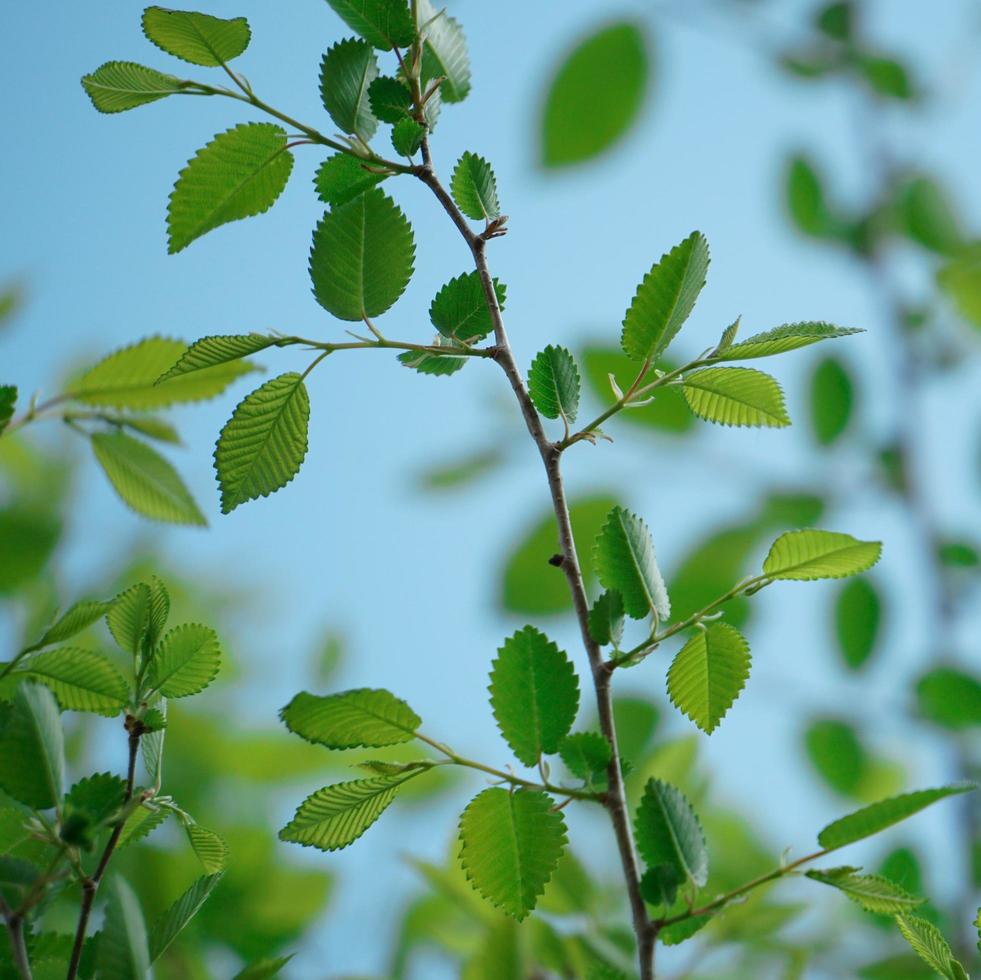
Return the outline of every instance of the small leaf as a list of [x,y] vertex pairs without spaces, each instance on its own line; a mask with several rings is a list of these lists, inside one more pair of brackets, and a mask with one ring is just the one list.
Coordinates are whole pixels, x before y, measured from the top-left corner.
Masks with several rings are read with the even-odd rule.
[[30,674],[33,679],[42,683],[52,691],[63,709],[97,713],[111,717],[119,713],[125,705],[128,694],[126,682],[116,667],[101,654],[78,648],[62,647],[33,655],[21,664],[21,670]]
[[466,874],[475,888],[491,903],[520,921],[533,909],[558,863],[566,842],[566,827],[561,813],[554,811],[552,799],[545,793],[523,789],[513,792],[497,787],[484,790],[473,799],[462,815],[460,823],[460,859]]
[[[404,366],[425,375],[438,376],[449,376],[460,370],[465,366],[467,358],[463,356],[450,354],[443,355],[422,351],[408,350],[397,356],[398,361]],[[434,346],[447,348],[448,350],[459,349],[455,342],[440,335],[434,340]]]
[[622,597],[618,591],[605,591],[596,601],[590,610],[588,620],[589,631],[593,640],[601,646],[611,645],[617,649],[622,638],[624,626],[624,610]]
[[366,142],[374,135],[378,124],[369,104],[369,87],[379,74],[377,59],[371,46],[363,40],[348,39],[339,42],[330,48],[322,59],[320,77],[320,91],[324,107],[342,132],[355,135]]
[[949,298],[959,314],[975,328],[981,327],[981,243],[974,243],[957,251],[949,262],[940,267],[936,275],[937,285]]
[[0,787],[14,799],[34,809],[49,809],[59,804],[63,792],[65,765],[63,732],[55,698],[47,688],[38,684],[23,682],[17,686],[12,707],[0,731]]
[[443,79],[439,89],[442,99],[449,103],[456,103],[464,100],[471,88],[471,71],[465,36],[459,22],[444,10],[438,10],[430,0],[416,0],[416,9],[420,33],[424,38],[422,65],[422,80],[427,85],[437,78]]
[[372,114],[378,119],[389,124],[395,124],[407,116],[412,105],[412,95],[407,85],[399,79],[389,76],[379,76],[370,83],[368,91],[369,102]]
[[217,335],[205,337],[196,341],[186,348],[174,365],[159,377],[156,383],[160,384],[180,376],[244,358],[276,344],[277,338],[255,333],[240,335]]
[[407,117],[395,124],[392,130],[391,137],[392,146],[399,155],[410,158],[417,153],[427,132],[426,127],[414,119]]
[[823,340],[846,336],[865,332],[857,328],[843,328],[819,321],[808,321],[783,325],[752,336],[721,351],[717,356],[719,360],[743,360],[775,355],[805,347]]
[[714,913],[693,916],[688,919],[670,925],[661,930],[659,938],[662,943],[667,946],[676,946],[690,938],[707,925],[712,920]]
[[604,774],[612,758],[612,750],[606,738],[597,732],[579,732],[568,735],[560,741],[558,751],[566,766],[573,775],[587,782],[596,774]]
[[648,867],[666,865],[674,869],[685,879],[689,879],[700,887],[706,883],[708,874],[708,855],[704,835],[696,815],[689,802],[678,789],[660,780],[652,778],[647,782],[635,821],[638,849]]
[[859,670],[873,653],[878,635],[881,617],[882,601],[876,587],[866,578],[857,578],[849,581],[842,586],[835,599],[835,620],[838,648],[844,663],[852,670]]
[[169,200],[167,219],[170,253],[176,253],[204,234],[226,223],[261,214],[271,208],[286,186],[293,164],[293,157],[287,148],[287,132],[279,126],[268,123],[249,123],[239,125],[218,135],[195,155],[180,173]]
[[795,156],[789,162],[786,179],[786,194],[787,208],[792,220],[800,231],[809,236],[820,238],[834,238],[840,234],[840,223],[829,207],[822,182],[817,170],[811,161],[803,156]]
[[547,418],[554,419],[561,417],[574,423],[578,410],[581,388],[581,382],[578,368],[570,352],[564,347],[549,345],[533,359],[528,378],[529,394],[538,411]]
[[938,666],[924,673],[916,682],[915,691],[918,710],[921,716],[942,727],[956,731],[965,731],[981,725],[981,682],[978,677],[954,666]]
[[48,628],[38,642],[37,646],[42,647],[66,640],[78,634],[107,614],[112,607],[113,603],[104,601],[82,601],[73,605]]
[[151,589],[148,585],[141,583],[132,586],[121,593],[114,599],[106,618],[109,629],[120,648],[126,652],[134,655],[140,652],[150,627],[153,601]]
[[825,578],[842,578],[869,570],[880,558],[882,547],[881,542],[865,542],[843,533],[808,529],[784,533],[774,542],[763,564],[763,571],[770,579],[808,581]]
[[83,77],[81,83],[96,109],[103,113],[116,113],[130,110],[180,92],[182,88],[181,82],[175,77],[133,62],[121,61],[110,61],[102,65],[93,72]]
[[160,957],[200,910],[222,877],[222,873],[215,873],[196,880],[167,911],[163,913],[151,929],[149,937],[149,952],[151,964]]
[[100,933],[97,949],[99,980],[143,980],[151,969],[146,929],[138,898],[122,878],[115,875],[108,884],[109,895],[103,927]]
[[652,905],[669,907],[674,904],[676,900],[678,887],[686,882],[684,876],[680,875],[675,867],[665,864],[650,868],[640,877],[639,888],[642,896],[646,902]]
[[361,161],[348,153],[337,153],[324,161],[317,170],[314,183],[318,198],[325,203],[333,207],[345,204],[379,184],[385,179],[385,175],[367,170]]
[[308,741],[334,749],[343,749],[359,747],[380,747],[411,741],[422,719],[404,702],[384,689],[357,689],[326,696],[317,696],[304,692],[298,693],[279,715],[288,729]]
[[506,640],[493,664],[490,677],[490,702],[501,733],[521,762],[528,766],[535,766],[542,754],[554,754],[574,723],[579,703],[579,687],[574,666],[566,654],[534,627],[527,626]]
[[897,915],[895,921],[901,933],[918,956],[934,970],[947,980],[967,980],[967,975],[961,965],[954,957],[950,946],[936,926],[919,916],[908,914]]
[[843,795],[852,796],[858,794],[869,772],[870,762],[868,755],[853,726],[837,719],[828,718],[812,721],[804,731],[804,748],[811,763],[830,788]]
[[[482,339],[493,331],[493,323],[479,274],[475,272],[465,273],[451,280],[441,288],[432,302],[429,312],[432,323],[443,336],[453,340],[474,341]],[[506,297],[506,286],[495,279],[494,286],[499,308],[503,310]]]
[[186,825],[185,830],[191,847],[208,875],[216,875],[224,871],[228,864],[229,850],[228,845],[219,834],[196,823]]
[[458,161],[451,177],[451,190],[453,198],[462,212],[473,220],[484,220],[489,221],[500,217],[500,207],[497,193],[496,180],[490,164],[483,158],[471,152],[465,152]]
[[122,427],[156,441],[172,444],[180,444],[180,437],[176,429],[169,423],[159,418],[142,416],[133,416],[113,414],[104,414],[103,419],[113,425]]
[[265,958],[254,962],[235,975],[234,980],[269,980],[279,974],[283,967],[285,967],[295,954],[291,954],[283,957],[271,958]]
[[862,55],[857,60],[857,65],[869,88],[876,94],[884,97],[905,101],[913,99],[916,93],[905,66],[894,58],[871,55]]
[[146,732],[141,738],[140,745],[143,761],[149,777],[153,784],[159,786],[162,782],[162,770],[168,708],[166,699],[162,697],[156,701],[155,706],[147,711],[142,718]]
[[12,418],[14,413],[18,391],[15,385],[0,385],[0,433],[2,433]]
[[144,807],[139,807],[129,816],[124,824],[117,848],[117,850],[147,837],[164,822],[171,811],[161,808],[150,810]]
[[598,577],[604,587],[621,593],[626,614],[633,618],[644,619],[653,612],[663,621],[670,616],[670,603],[663,579],[657,566],[651,536],[644,521],[632,513],[620,507],[614,507],[596,540],[594,555]]
[[654,264],[639,286],[624,319],[621,341],[624,352],[635,361],[658,358],[667,348],[691,313],[698,296],[705,283],[709,259],[708,243],[703,235],[696,231]]
[[783,427],[791,424],[785,408],[783,393],[775,379],[765,373],[749,368],[729,368],[715,367],[695,371],[685,376],[683,382],[683,392],[691,410],[702,419],[728,426],[767,427]]
[[329,4],[348,26],[373,46],[381,50],[390,50],[396,47],[405,48],[413,42],[415,32],[407,0],[328,0]]
[[811,427],[818,444],[826,446],[832,444],[845,432],[851,420],[854,397],[854,384],[849,373],[843,363],[837,359],[830,357],[818,362],[811,376],[810,385]]
[[926,900],[911,895],[887,878],[877,875],[861,875],[856,873],[857,869],[845,867],[830,869],[815,869],[805,872],[808,878],[839,889],[867,911],[879,914],[895,914],[902,913],[922,904]]
[[310,405],[302,376],[296,373],[287,373],[270,380],[251,393],[239,404],[219,435],[214,455],[216,473],[221,490],[222,513],[227,514],[244,502],[269,495],[292,481],[306,456]]
[[214,630],[198,624],[185,624],[171,630],[163,639],[154,653],[149,672],[149,683],[152,689],[169,698],[178,698],[196,694],[208,686],[216,677],[220,667],[221,655],[218,637]]
[[201,13],[168,9],[152,6],[144,11],[142,22],[145,36],[160,49],[187,62],[200,66],[218,67],[243,53],[251,40],[250,28],[245,18],[223,19]]
[[736,629],[724,622],[717,622],[697,631],[676,656],[668,672],[667,681],[668,693],[672,703],[708,735],[712,733],[741,692],[749,675],[751,658],[747,641]]
[[156,645],[165,628],[170,611],[170,598],[166,588],[160,580],[154,576],[150,588],[151,597],[150,604],[149,622],[147,632],[147,644],[152,648]]
[[95,826],[103,824],[116,814],[124,804],[126,783],[121,777],[108,773],[98,773],[80,780],[73,785],[65,797],[66,811],[85,814]]

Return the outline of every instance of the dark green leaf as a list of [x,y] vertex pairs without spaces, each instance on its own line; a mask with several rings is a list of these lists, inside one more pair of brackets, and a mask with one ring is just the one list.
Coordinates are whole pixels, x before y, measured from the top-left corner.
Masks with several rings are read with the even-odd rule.
[[417,153],[427,132],[426,127],[411,118],[407,117],[395,124],[392,130],[391,139],[393,147],[399,155],[410,158]]
[[561,417],[569,422],[574,422],[578,412],[581,384],[578,368],[570,352],[565,347],[549,345],[534,358],[528,376],[528,392],[535,406],[545,418],[556,419]]
[[253,963],[235,975],[234,980],[269,980],[278,975],[282,968],[288,964],[295,954],[291,954],[284,957],[262,959]]
[[844,795],[854,795],[858,790],[867,771],[869,762],[866,752],[853,727],[845,722],[825,718],[811,723],[804,733],[804,746],[811,763],[831,788]]
[[161,384],[174,378],[222,364],[239,360],[276,344],[277,338],[255,333],[240,335],[217,335],[205,337],[194,342],[186,348],[174,365],[161,375],[156,383]]
[[820,445],[830,445],[843,434],[851,419],[854,396],[854,384],[848,371],[842,362],[829,356],[817,364],[811,376],[810,388],[811,423],[813,432]]
[[954,666],[940,666],[931,669],[920,677],[916,683],[915,689],[918,711],[925,718],[945,728],[956,730],[965,730],[981,725],[981,682],[976,676]]
[[589,782],[595,774],[604,774],[613,756],[610,744],[604,736],[597,732],[579,732],[565,736],[559,744],[558,751],[565,765],[574,776]]
[[906,67],[894,58],[871,55],[863,55],[858,60],[858,66],[862,76],[869,87],[875,94],[888,98],[907,101],[915,97],[916,93]]
[[840,588],[835,601],[835,624],[839,651],[845,664],[852,670],[858,670],[865,664],[874,651],[880,626],[882,603],[878,590],[867,577],[851,579]]
[[0,432],[1,434],[13,417],[18,392],[16,386],[10,385],[0,385]]
[[605,591],[596,601],[590,609],[588,620],[589,631],[593,640],[601,646],[611,645],[617,649],[622,638],[625,617],[622,595],[616,591]]
[[831,38],[838,41],[845,41],[851,36],[854,19],[853,5],[851,0],[834,0],[834,2],[826,3],[819,9],[815,18],[815,23],[819,30]]
[[665,864],[650,868],[644,872],[639,883],[641,895],[647,903],[657,906],[671,906],[676,902],[677,888],[685,882],[685,877],[679,873],[673,865]]
[[465,37],[459,22],[443,9],[439,9],[429,0],[415,0],[420,33],[424,39],[422,66],[422,79],[427,85],[439,77],[443,79],[439,89],[442,99],[449,103],[460,102],[468,95],[471,85],[471,70]]
[[309,741],[334,749],[387,746],[412,740],[421,720],[409,706],[386,690],[372,689],[357,689],[327,696],[317,696],[304,692],[298,693],[279,715],[289,730]]
[[382,50],[390,50],[395,47],[406,47],[411,44],[415,35],[408,0],[328,0],[329,4],[348,26],[373,46]]
[[319,200],[331,206],[343,205],[379,184],[386,178],[383,174],[374,173],[367,170],[361,161],[348,153],[338,153],[322,162],[315,175],[315,186]]
[[180,92],[181,84],[177,78],[133,62],[109,61],[81,79],[81,83],[97,110],[104,113],[115,113],[130,110]]
[[451,189],[454,200],[464,214],[472,219],[490,221],[501,216],[495,176],[489,163],[483,158],[471,152],[465,152],[458,161],[451,177]]
[[368,93],[371,112],[379,120],[392,124],[397,123],[408,114],[412,105],[412,95],[407,85],[399,79],[389,76],[379,76],[370,83]]
[[902,231],[911,239],[925,248],[942,255],[953,255],[965,242],[957,214],[943,187],[928,176],[918,176],[912,178],[902,185],[897,193],[895,206]]
[[632,513],[620,507],[615,507],[609,514],[607,522],[596,538],[594,557],[599,580],[605,588],[617,591],[621,594],[626,613],[633,618],[642,619],[653,613],[663,621],[670,616],[670,603],[663,579],[657,566],[652,539],[644,521]]
[[151,42],[164,51],[192,64],[210,67],[220,66],[243,53],[250,42],[251,34],[246,18],[222,19],[207,14],[150,6],[143,12],[143,32]]
[[798,156],[791,159],[787,170],[786,185],[786,196],[787,206],[791,219],[804,234],[821,238],[834,236],[838,230],[838,221],[828,205],[821,178],[812,162],[806,157]]
[[371,46],[363,40],[348,39],[339,42],[329,49],[322,59],[320,77],[320,91],[324,107],[342,132],[354,135],[367,142],[376,132],[378,121],[372,111],[369,100],[369,87],[379,74],[377,59]]
[[[477,341],[493,331],[493,323],[482,284],[478,272],[463,273],[451,280],[439,290],[430,307],[431,322],[441,334],[450,339],[464,341]],[[494,279],[494,286],[499,308],[503,309],[506,296],[506,287]]]
[[0,729],[0,786],[14,799],[34,809],[49,809],[60,803],[63,791],[65,767],[64,744],[61,723],[55,698],[47,688],[30,682],[22,682],[17,687],[12,707]]
[[648,867],[668,866],[674,869],[684,878],[699,886],[706,884],[708,873],[708,855],[704,835],[696,815],[689,802],[678,789],[660,780],[651,778],[647,783],[638,809],[635,823],[638,849]]

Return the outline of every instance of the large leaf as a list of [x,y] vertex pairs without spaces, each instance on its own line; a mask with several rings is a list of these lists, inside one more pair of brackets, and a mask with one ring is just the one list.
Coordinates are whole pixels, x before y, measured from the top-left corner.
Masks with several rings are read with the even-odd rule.
[[246,501],[269,495],[289,483],[297,474],[307,452],[307,435],[310,409],[308,396],[301,374],[287,373],[270,380],[248,395],[236,408],[232,416],[221,431],[214,454],[216,472],[221,491],[222,512],[227,514]]
[[488,161],[472,152],[465,152],[458,161],[451,177],[451,189],[454,200],[464,214],[474,220],[492,220],[500,217],[500,207],[498,199],[495,175]]
[[150,968],[150,958],[146,928],[139,900],[125,881],[117,876],[110,880],[107,888],[109,895],[104,922],[97,948],[99,980],[145,980]]
[[665,351],[691,313],[698,296],[705,283],[709,259],[708,243],[703,235],[696,231],[666,254],[654,265],[641,282],[624,318],[621,342],[624,352],[634,360],[655,359]]
[[176,253],[204,234],[226,223],[260,214],[271,208],[285,187],[293,167],[293,156],[287,148],[287,132],[279,126],[269,123],[249,123],[239,125],[218,135],[195,155],[180,173],[169,200],[167,219],[170,253]]
[[221,872],[197,879],[181,896],[155,923],[149,935],[149,954],[151,962],[155,962],[196,915],[221,879]]
[[355,135],[367,142],[377,130],[378,121],[371,110],[368,91],[371,84],[378,76],[379,70],[375,53],[367,42],[355,39],[346,39],[332,46],[323,57],[321,65],[320,88],[323,105],[335,123],[342,132]]
[[[469,341],[479,340],[492,332],[494,327],[483,286],[478,273],[474,271],[453,278],[441,288],[433,300],[429,310],[432,323],[443,336],[454,340]],[[494,286],[499,308],[503,310],[506,297],[506,286],[494,279]]]
[[276,344],[277,338],[256,333],[240,335],[215,335],[202,338],[194,342],[183,351],[179,358],[158,380],[158,385],[180,376],[236,361]]
[[602,154],[622,139],[637,119],[645,98],[650,72],[649,58],[644,33],[638,25],[628,22],[618,22],[604,26],[580,42],[562,61],[547,91],[542,119],[541,158],[546,167],[558,167],[584,162]]
[[924,903],[924,899],[911,895],[887,878],[877,875],[862,875],[857,873],[857,869],[845,867],[832,869],[812,870],[805,873],[808,878],[837,888],[866,910],[878,914],[896,914],[906,912]]
[[20,668],[52,691],[63,709],[99,713],[110,717],[119,713],[125,705],[128,693],[126,682],[117,668],[101,654],[80,648],[62,647],[36,654],[22,663]]
[[319,199],[330,206],[338,206],[347,203],[378,184],[385,179],[385,175],[368,170],[361,161],[348,153],[338,153],[325,160],[317,170],[314,183]]
[[328,0],[329,5],[335,10],[348,26],[373,46],[382,50],[390,50],[395,47],[407,47],[413,40],[415,32],[409,7],[408,0]]
[[181,91],[181,83],[177,78],[133,62],[119,61],[109,61],[81,79],[81,83],[97,110],[104,113],[115,113],[130,110],[166,97]]
[[178,698],[192,695],[204,689],[214,680],[220,668],[221,654],[218,637],[214,630],[199,624],[186,624],[170,630],[154,653],[150,666],[149,681],[151,688],[168,698]]
[[549,345],[534,358],[529,371],[528,380],[529,394],[538,411],[547,418],[554,419],[561,417],[570,422],[574,422],[578,411],[581,387],[579,371],[570,352],[565,347]]
[[677,788],[653,777],[646,784],[643,797],[637,811],[635,824],[638,850],[649,868],[665,865],[673,869],[684,879],[689,879],[700,887],[706,883],[708,874],[708,855],[704,834],[691,804]]
[[151,6],[145,9],[142,20],[144,34],[151,42],[164,51],[192,64],[209,67],[220,66],[243,53],[250,42],[251,34],[246,18],[222,19],[206,14]]
[[717,622],[697,631],[676,656],[667,674],[667,689],[672,702],[700,728],[709,735],[716,728],[742,690],[749,675],[751,658],[747,641],[736,629],[724,622]]
[[279,714],[289,730],[309,741],[335,749],[362,747],[379,747],[411,741],[422,719],[403,701],[384,689],[355,689],[328,696],[317,696],[301,691]]
[[841,328],[822,321],[808,321],[782,325],[733,344],[716,356],[720,360],[743,360],[775,355],[801,348],[823,340],[846,336],[863,332],[857,328]]
[[555,811],[552,799],[546,793],[523,789],[513,792],[497,787],[485,790],[472,800],[462,815],[460,823],[460,857],[465,873],[477,890],[491,903],[520,921],[533,909],[558,863],[566,842],[565,824],[561,813]]
[[683,392],[691,410],[702,419],[728,426],[769,427],[784,427],[791,423],[786,412],[782,390],[776,380],[763,372],[748,368],[711,367],[693,372],[684,377]]
[[459,22],[443,9],[439,9],[429,0],[415,0],[419,28],[424,38],[422,66],[422,78],[427,84],[438,78],[443,78],[440,88],[441,97],[448,103],[460,102],[468,95],[471,85],[471,71],[465,36]]
[[502,734],[520,761],[529,766],[535,766],[543,754],[554,754],[574,723],[579,703],[579,687],[574,666],[568,656],[535,627],[527,626],[506,640],[493,664],[490,677],[490,703]]
[[918,956],[934,970],[947,980],[968,980],[968,976],[961,965],[955,958],[950,946],[936,926],[922,917],[908,914],[896,915],[896,923],[901,933]]
[[412,229],[401,210],[380,189],[372,189],[327,213],[314,232],[309,266],[315,297],[324,308],[342,320],[355,321],[380,315],[390,308],[404,291],[412,274],[415,251]]
[[808,581],[825,578],[842,578],[869,570],[880,558],[882,546],[880,542],[865,542],[843,533],[809,529],[786,532],[774,541],[763,565],[763,571],[770,579]]
[[602,585],[621,594],[625,611],[629,616],[639,619],[645,618],[653,612],[663,621],[670,615],[670,603],[665,585],[657,565],[651,536],[643,520],[621,507],[615,507],[610,513],[607,521],[596,539],[594,554],[597,574]]
[[95,433],[90,437],[94,455],[121,499],[135,512],[150,519],[179,524],[206,525],[206,520],[178,473],[168,461],[147,444],[124,433],[119,431],[110,433]]
[[23,681],[17,687],[13,703],[0,730],[0,787],[14,799],[34,809],[50,809],[60,802],[63,791],[65,767],[64,742],[58,707],[53,694],[45,686]]

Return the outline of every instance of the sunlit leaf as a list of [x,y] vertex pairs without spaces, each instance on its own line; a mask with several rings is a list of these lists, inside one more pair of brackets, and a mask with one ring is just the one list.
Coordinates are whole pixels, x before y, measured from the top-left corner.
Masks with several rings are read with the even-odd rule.
[[289,730],[309,741],[334,749],[387,746],[412,740],[421,720],[409,706],[386,690],[376,689],[356,689],[327,696],[317,696],[304,692],[298,693],[281,712],[281,718]]
[[115,113],[130,110],[180,92],[181,84],[177,78],[133,62],[111,61],[102,65],[93,72],[83,77],[81,83],[97,110],[104,113]]
[[763,372],[748,368],[711,367],[685,374],[682,390],[692,411],[701,418],[727,426],[772,427],[784,427],[791,423],[786,411],[782,390],[776,380]]
[[245,18],[223,19],[206,14],[151,6],[144,11],[142,21],[144,34],[151,42],[164,51],[192,64],[216,68],[245,52],[251,38],[250,28]]
[[218,674],[221,661],[221,652],[218,637],[214,630],[199,624],[185,624],[171,630],[163,639],[155,651],[150,665],[149,682],[153,690],[168,698],[180,698],[198,693],[210,684]]
[[882,547],[881,542],[861,541],[847,534],[820,530],[807,529],[784,533],[773,544],[763,564],[764,574],[773,579],[807,581],[825,578],[842,578],[868,570],[880,559]]

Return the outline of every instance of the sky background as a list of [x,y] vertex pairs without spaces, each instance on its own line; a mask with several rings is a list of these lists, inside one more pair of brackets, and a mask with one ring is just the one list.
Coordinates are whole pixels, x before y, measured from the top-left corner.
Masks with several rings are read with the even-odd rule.
[[[860,196],[868,178],[853,144],[859,122],[845,93],[835,86],[798,85],[779,76],[734,21],[691,22],[660,4],[457,0],[452,6],[471,42],[474,89],[463,106],[445,107],[432,146],[444,175],[464,149],[484,154],[494,165],[510,233],[490,247],[491,268],[508,286],[507,323],[520,365],[551,341],[574,348],[589,337],[616,343],[623,312],[651,262],[697,227],[707,235],[714,256],[706,289],[677,349],[694,355],[740,313],[746,334],[803,318],[868,329],[834,348],[877,393],[862,406],[869,433],[884,430],[899,394],[888,387],[889,346],[877,299],[848,260],[795,238],[781,214],[781,169],[787,153],[803,147],[844,177],[841,194]],[[67,550],[66,600],[112,557],[116,541],[151,540],[175,563],[251,594],[249,619],[232,626],[231,655],[249,664],[242,714],[264,728],[307,678],[307,654],[325,626],[343,630],[350,650],[340,687],[387,686],[415,706],[429,734],[498,766],[508,761],[484,696],[487,669],[502,638],[522,624],[495,605],[500,568],[509,544],[548,504],[543,476],[500,374],[476,362],[451,380],[416,377],[383,351],[332,356],[310,378],[312,413],[308,460],[290,488],[221,517],[210,462],[214,438],[252,378],[212,403],[174,413],[187,442],[176,461],[212,524],[207,531],[146,525],[121,507],[104,478],[87,465]],[[275,329],[326,340],[342,338],[342,328],[312,299],[306,266],[311,230],[322,212],[310,185],[321,151],[302,146],[286,193],[269,215],[223,227],[171,258],[166,253],[164,206],[177,172],[215,133],[258,116],[224,99],[170,99],[121,116],[101,116],[92,109],[77,79],[108,59],[127,59],[206,80],[210,70],[179,66],[141,37],[138,4],[39,4],[0,8],[0,83],[6,151],[0,158],[0,277],[25,281],[29,302],[0,342],[3,379],[49,395],[68,368],[151,333],[184,338]],[[753,629],[754,677],[716,736],[700,740],[720,798],[741,805],[775,844],[800,848],[843,807],[803,774],[798,735],[802,714],[862,703],[872,717],[875,749],[906,761],[910,784],[943,782],[938,744],[910,741],[890,717],[902,689],[879,669],[848,680],[832,669],[825,586],[790,585],[763,592]],[[662,566],[670,571],[695,535],[751,512],[763,486],[855,478],[846,454],[832,465],[811,451],[802,431],[709,429],[683,442],[632,437],[571,452],[565,469],[572,494],[611,488],[649,520]],[[874,124],[949,183],[970,227],[979,219],[979,14],[970,2],[873,4],[875,37],[922,67],[937,95],[930,109],[905,118],[887,111]],[[536,167],[536,123],[546,82],[560,54],[590,27],[622,15],[648,25],[655,57],[654,78],[641,126],[602,163],[548,176]],[[384,930],[415,879],[399,863],[402,852],[442,855],[467,792],[463,786],[433,815],[390,813],[360,845],[338,855],[313,855],[340,874],[339,903],[295,965],[297,978],[383,969]],[[282,4],[213,0],[208,13],[248,16],[254,41],[238,65],[266,101],[322,129],[330,129],[316,92],[319,59],[346,30],[321,0]],[[978,526],[978,500],[956,489],[972,485],[977,432],[950,419],[979,417],[981,376],[974,361],[926,401],[925,465],[937,472],[935,505],[950,528]],[[443,281],[470,268],[464,245],[426,191],[405,180],[387,185],[414,224],[417,270],[404,297],[378,324],[391,337],[427,342],[429,301]],[[834,514],[834,528],[887,542],[879,578],[894,599],[910,593],[916,557],[900,513],[857,482],[848,507]],[[436,497],[417,490],[422,465],[454,458],[501,440],[509,447],[510,465],[473,489]],[[894,603],[885,639],[892,671],[917,669],[929,628],[915,604]],[[803,423],[809,351],[774,361],[793,417]],[[949,810],[917,818],[942,869]],[[663,664],[649,664],[624,678],[625,689],[663,694]],[[304,355],[282,350],[258,358],[272,374],[304,367]],[[570,621],[538,623],[581,659]],[[580,845],[601,866],[611,854],[602,829]],[[779,3],[778,23],[793,24],[802,3]],[[282,806],[282,820],[313,786],[303,785]],[[686,720],[668,714],[671,734],[692,731]]]

